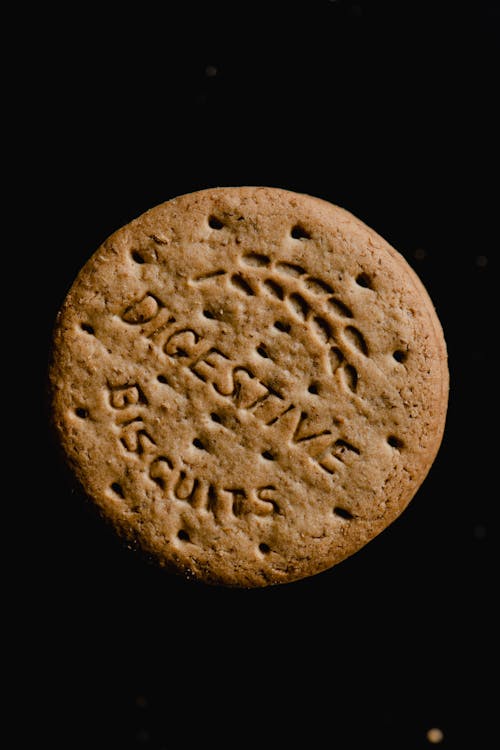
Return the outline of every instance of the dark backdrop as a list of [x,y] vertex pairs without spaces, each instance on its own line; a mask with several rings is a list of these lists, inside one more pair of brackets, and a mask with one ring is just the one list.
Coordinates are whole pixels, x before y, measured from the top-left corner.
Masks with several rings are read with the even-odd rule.
[[451,374],[450,409],[443,446],[428,478],[403,516],[365,549],[329,572],[292,585],[255,591],[235,591],[189,584],[169,577],[119,545],[89,509],[67,475],[47,429],[40,444],[42,501],[35,591],[28,607],[34,624],[36,663],[27,683],[44,716],[40,733],[52,747],[167,748],[173,743],[221,745],[302,746],[430,748],[426,733],[433,726],[444,732],[443,747],[491,747],[487,686],[493,647],[492,609],[493,583],[488,561],[496,483],[490,429],[496,374],[490,358],[494,349],[494,265],[498,254],[495,97],[498,69],[498,6],[494,3],[381,3],[310,0],[306,2],[211,2],[122,10],[111,19],[81,8],[67,18],[43,16],[44,28],[57,27],[41,38],[30,74],[33,123],[30,140],[34,167],[31,184],[44,208],[38,220],[47,238],[37,311],[41,401],[50,334],[56,312],[80,266],[110,233],[152,206],[179,194],[215,185],[269,185],[310,193],[347,208],[390,241],[417,271],[435,303],[448,342]]

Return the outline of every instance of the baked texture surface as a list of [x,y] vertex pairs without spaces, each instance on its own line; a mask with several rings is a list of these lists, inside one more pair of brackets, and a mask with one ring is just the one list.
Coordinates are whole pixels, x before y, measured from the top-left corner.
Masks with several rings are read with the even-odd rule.
[[211,583],[251,587],[296,580],[325,570],[357,551],[402,513],[427,474],[442,440],[448,397],[447,351],[439,322],[425,288],[403,258],[378,235],[346,211],[317,198],[268,187],[214,188],[179,197],[152,209],[111,236],[84,265],[67,296],[56,323],[50,374],[54,423],[67,460],[86,493],[118,530],[169,569]]

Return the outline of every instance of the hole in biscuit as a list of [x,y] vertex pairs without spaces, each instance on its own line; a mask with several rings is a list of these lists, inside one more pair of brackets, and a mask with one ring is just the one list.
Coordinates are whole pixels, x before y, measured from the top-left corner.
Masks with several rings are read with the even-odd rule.
[[205,450],[206,451],[207,449],[203,443],[199,438],[194,438],[192,445],[201,450]]
[[407,357],[407,352],[406,352],[402,350],[397,350],[393,352],[393,357],[398,363],[402,363],[406,361]]
[[267,279],[264,283],[264,287],[267,292],[281,300],[283,300],[284,296],[283,289],[280,285],[271,279]]
[[369,275],[364,272],[357,275],[356,279],[356,283],[360,286],[364,288],[373,289],[372,281]]
[[231,283],[242,291],[249,296],[254,296],[254,291],[250,285],[241,275],[237,274],[233,274],[231,277]]
[[330,305],[337,314],[343,317],[352,318],[354,317],[352,312],[343,302],[333,297],[328,300]]
[[270,258],[264,254],[256,253],[247,253],[243,258],[243,262],[248,265],[257,266],[268,266],[270,263]]
[[360,456],[360,450],[350,443],[342,439],[337,439],[335,445],[339,450],[339,454],[344,454],[346,450],[350,451]]
[[122,486],[119,483],[115,482],[111,484],[111,489],[114,493],[122,498],[124,498],[124,494]]
[[332,475],[335,473],[334,469],[327,465],[323,463],[319,462],[319,466],[327,473],[330,475]]
[[317,316],[313,318],[313,328],[320,339],[325,343],[329,340],[332,335],[332,331],[331,327],[327,321],[323,318]]
[[75,413],[78,417],[82,419],[86,419],[88,416],[88,412],[85,408],[79,407],[75,409]]
[[325,293],[334,294],[334,289],[327,283],[321,279],[318,278],[308,277],[305,282],[306,287],[315,293]]
[[346,509],[338,506],[334,508],[334,514],[345,520],[352,520],[354,517],[352,513]]
[[210,310],[206,309],[207,310],[203,310],[203,316],[207,318],[208,319],[214,319],[215,317],[215,316]]
[[319,393],[319,384],[314,382],[315,383],[311,383],[308,388],[308,392],[315,395]]
[[291,230],[291,234],[292,238],[299,240],[306,239],[310,239],[311,237],[310,233],[302,226],[300,224],[296,224]]
[[363,335],[356,327],[352,326],[345,327],[344,333],[345,337],[349,340],[351,344],[359,350],[364,356],[368,356],[368,346],[366,341]]
[[271,550],[268,544],[264,543],[260,543],[259,545],[259,549],[262,554],[268,554]]
[[163,384],[168,384],[167,378],[163,375],[161,374],[157,376],[157,381]]
[[190,541],[190,537],[188,533],[188,532],[183,529],[182,529],[178,531],[177,535],[178,539],[182,541],[188,542]]
[[270,358],[270,356],[262,345],[260,345],[256,350],[259,355],[263,358]]
[[356,392],[357,388],[358,380],[358,374],[355,368],[351,365],[346,365],[344,369],[347,384],[351,391]]
[[221,424],[222,422],[222,421],[221,417],[217,414],[216,413],[212,413],[211,412],[210,417],[213,422]]
[[303,297],[299,293],[295,293],[290,295],[290,302],[292,306],[296,313],[305,319],[309,312],[309,306]]
[[277,264],[277,270],[292,276],[297,277],[306,274],[306,270],[299,265],[286,262],[282,262]]
[[392,447],[399,450],[404,447],[404,443],[401,439],[394,435],[390,435],[387,439],[387,443]]
[[221,230],[224,226],[223,222],[215,216],[211,215],[208,220],[209,227],[215,230]]
[[145,260],[143,256],[136,250],[133,250],[131,254],[133,260],[138,264],[144,264]]
[[291,328],[291,325],[287,323],[281,321],[277,321],[274,323],[274,327],[278,330],[282,332],[289,333]]
[[261,454],[263,458],[270,461],[274,461],[275,459],[274,455],[269,451],[266,450]]
[[345,358],[341,350],[334,346],[330,351],[330,360],[332,372],[336,371]]
[[81,325],[81,329],[91,335],[94,335],[95,333],[94,328],[90,325],[86,323],[82,323]]

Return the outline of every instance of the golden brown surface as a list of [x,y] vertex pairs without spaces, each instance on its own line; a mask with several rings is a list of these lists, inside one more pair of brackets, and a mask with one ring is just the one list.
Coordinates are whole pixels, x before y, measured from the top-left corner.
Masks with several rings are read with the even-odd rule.
[[346,211],[315,198],[270,188],[220,188],[182,196],[153,209],[111,236],[81,270],[57,319],[51,375],[54,419],[65,454],[86,492],[121,533],[136,540],[163,565],[205,581],[254,587],[298,579],[331,567],[364,545],[402,512],[427,474],[442,439],[448,395],[446,350],[441,328],[427,293],[404,259],[375,233]]

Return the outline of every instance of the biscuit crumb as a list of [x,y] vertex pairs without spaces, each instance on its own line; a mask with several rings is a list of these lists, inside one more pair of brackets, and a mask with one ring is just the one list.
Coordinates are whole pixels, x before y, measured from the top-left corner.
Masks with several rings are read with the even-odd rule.
[[438,744],[442,742],[444,738],[444,735],[441,729],[437,728],[432,728],[427,731],[426,736],[428,741],[432,744]]

